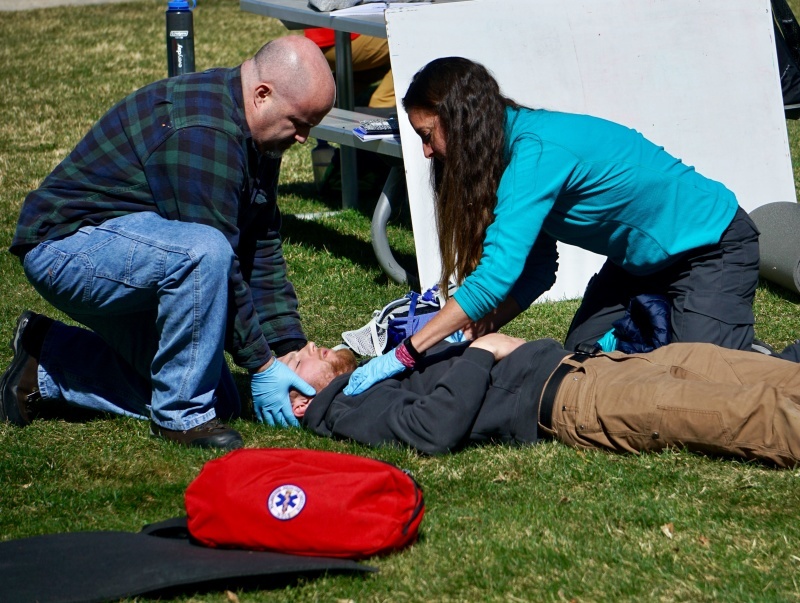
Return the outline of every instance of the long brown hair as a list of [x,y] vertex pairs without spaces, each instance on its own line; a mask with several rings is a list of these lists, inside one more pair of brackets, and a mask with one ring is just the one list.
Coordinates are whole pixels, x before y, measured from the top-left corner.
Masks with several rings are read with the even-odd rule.
[[504,154],[505,134],[505,108],[517,104],[501,94],[497,81],[484,66],[462,57],[449,57],[433,60],[415,74],[403,100],[405,110],[417,109],[431,112],[438,117],[438,127],[443,128],[446,144],[446,160],[432,159],[431,179],[435,197],[435,212],[442,266],[440,289],[446,293],[448,279],[452,274],[459,283],[476,268],[481,258],[486,230],[493,220],[499,182],[506,165]]

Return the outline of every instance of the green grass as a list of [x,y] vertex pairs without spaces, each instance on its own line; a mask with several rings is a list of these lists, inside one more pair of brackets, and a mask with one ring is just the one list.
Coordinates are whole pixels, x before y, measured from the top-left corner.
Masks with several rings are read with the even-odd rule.
[[[487,446],[440,458],[427,458],[401,448],[371,450],[355,444],[326,440],[298,430],[278,431],[247,421],[236,421],[248,445],[337,450],[383,459],[410,470],[425,490],[427,509],[419,543],[404,552],[369,561],[381,571],[368,577],[332,576],[297,581],[274,590],[249,590],[236,593],[241,601],[800,601],[800,471],[777,471],[754,465],[671,452],[639,456],[576,451],[555,443],[523,448]],[[74,145],[95,120],[124,94],[165,75],[164,2],[145,0],[133,3],[0,14],[0,248],[10,243],[21,201]],[[24,430],[0,424],[0,539],[76,530],[139,530],[143,525],[183,513],[183,489],[214,452],[187,449],[149,438],[147,424],[131,419],[96,417],[79,420],[38,420]],[[406,290],[388,281],[377,266],[369,241],[369,214],[351,210],[309,223],[291,215],[336,209],[336,199],[318,199],[314,191],[308,147],[296,147],[287,155],[281,179],[287,257],[308,334],[324,346],[338,343],[341,331],[365,323],[372,311]],[[238,64],[266,40],[287,32],[278,22],[240,12],[236,0],[205,0],[195,12],[197,68]],[[756,294],[757,335],[779,348],[800,334],[798,297],[765,282]],[[28,308],[58,316],[27,284],[17,260],[5,251],[0,252],[0,337],[6,340],[21,309]],[[577,302],[536,305],[505,330],[517,336],[563,338]],[[390,242],[404,261],[413,261],[413,240],[408,228],[392,227]],[[176,597],[178,601],[228,602],[225,592],[210,590]],[[800,131],[793,121],[788,128],[794,164],[800,166]],[[0,351],[0,366],[6,366],[11,354],[5,344]]]

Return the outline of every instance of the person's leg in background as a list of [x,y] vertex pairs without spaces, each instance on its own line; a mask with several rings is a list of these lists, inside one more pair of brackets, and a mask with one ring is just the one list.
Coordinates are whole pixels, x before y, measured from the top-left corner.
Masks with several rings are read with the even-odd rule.
[[[368,106],[374,108],[390,108],[395,107],[395,95],[389,54],[388,41],[384,39],[361,35],[351,41],[352,66],[357,86],[368,87],[379,81],[378,85],[369,100]],[[335,70],[335,47],[331,46],[322,50],[332,70]]]
[[361,35],[351,42],[354,71],[363,74],[362,81],[369,85],[379,80],[377,76],[384,73],[371,96],[367,105],[371,108],[390,108],[395,107],[395,94],[389,54],[388,41],[384,39]]
[[[153,213],[146,212],[113,219],[97,227],[87,227],[64,239],[42,243],[27,254],[23,265],[30,281],[47,301],[93,330],[118,357],[116,371],[106,366],[108,373],[126,380],[131,391],[142,390],[142,383],[149,384],[149,394],[132,395],[128,402],[115,398],[108,392],[120,389],[120,382],[109,381],[97,365],[96,341],[84,334],[56,329],[52,341],[43,340],[41,356],[51,366],[64,367],[64,359],[54,362],[50,343],[61,357],[71,351],[77,362],[67,362],[65,370],[48,376],[44,361],[39,366],[39,387],[49,396],[53,391],[75,405],[137,416],[150,416],[155,433],[172,440],[171,434],[192,432],[184,443],[228,447],[242,444],[238,433],[215,421],[215,392],[220,384],[224,360],[222,345],[226,326],[228,278],[233,253],[224,235],[207,226],[166,220]],[[74,339],[71,346],[65,346],[59,337]]]
[[372,94],[368,106],[371,108],[393,108],[396,106],[395,99],[395,93],[392,72],[390,68],[385,74]]
[[630,355],[600,355],[575,364],[578,368],[564,378],[556,396],[552,422],[556,438],[569,445],[587,448],[600,448],[623,452],[658,451],[671,446],[697,452],[762,460],[783,467],[795,466],[800,460],[800,373],[794,363],[746,351],[731,350],[710,344],[678,344],[665,346],[649,353]]

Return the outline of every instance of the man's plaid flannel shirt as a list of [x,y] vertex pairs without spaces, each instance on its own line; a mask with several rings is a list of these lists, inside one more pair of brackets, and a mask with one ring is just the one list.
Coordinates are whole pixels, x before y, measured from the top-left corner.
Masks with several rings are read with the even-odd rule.
[[109,219],[134,212],[153,211],[167,219],[206,224],[225,234],[237,256],[229,278],[231,297],[226,348],[239,366],[254,370],[271,358],[270,342],[278,355],[305,343],[293,287],[288,280],[279,232],[281,217],[276,201],[280,160],[260,155],[255,148],[244,116],[240,68],[216,69],[155,82],[126,97],[97,122],[80,143],[24,202],[11,250],[20,256],[42,241],[66,236],[87,225],[97,225]]

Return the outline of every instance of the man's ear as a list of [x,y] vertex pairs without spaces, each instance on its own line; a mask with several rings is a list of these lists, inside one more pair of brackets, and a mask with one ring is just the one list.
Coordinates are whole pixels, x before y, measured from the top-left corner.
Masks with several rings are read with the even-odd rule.
[[254,93],[254,98],[256,103],[260,104],[267,100],[270,100],[273,95],[273,90],[271,85],[265,82],[261,82],[255,86]]
[[297,391],[295,396],[293,396],[292,403],[292,411],[295,417],[299,419],[303,417],[306,411],[308,406],[313,399],[301,394]]

